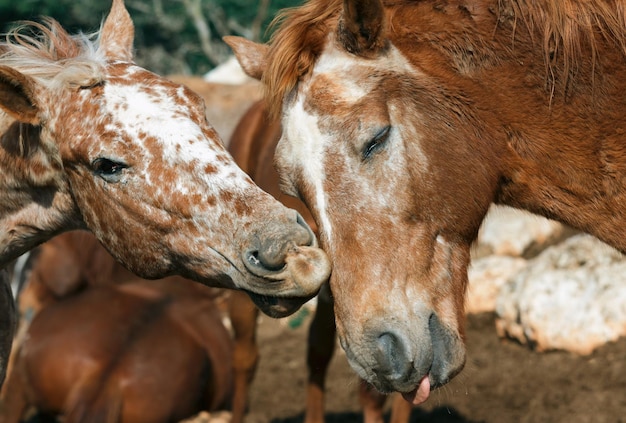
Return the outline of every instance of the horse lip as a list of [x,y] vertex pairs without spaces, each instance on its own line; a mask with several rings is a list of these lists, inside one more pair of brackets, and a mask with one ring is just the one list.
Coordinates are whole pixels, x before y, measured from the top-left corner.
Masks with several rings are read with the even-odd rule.
[[315,296],[316,294],[305,297],[280,297],[261,295],[248,290],[244,290],[249,296],[258,308],[265,314],[273,318],[279,318],[286,317],[296,312],[303,305]]
[[419,372],[412,368],[411,373],[402,377],[388,378],[379,374],[375,370],[369,381],[374,387],[382,393],[388,394],[394,392],[399,392],[403,394],[408,394],[419,388],[422,381],[427,378],[430,385],[430,392],[447,384],[463,369],[464,365],[462,365],[443,378],[435,376],[432,371],[432,366],[424,373]]
[[[373,371],[374,376],[370,382],[374,387],[382,393],[387,394],[394,392],[407,393],[417,389],[421,381],[426,377],[430,377],[430,371],[426,372],[426,374],[419,376],[415,369],[412,369],[410,374],[404,375],[398,375],[394,377],[388,377],[381,375],[375,370]],[[430,386],[433,389],[438,386],[434,384]]]

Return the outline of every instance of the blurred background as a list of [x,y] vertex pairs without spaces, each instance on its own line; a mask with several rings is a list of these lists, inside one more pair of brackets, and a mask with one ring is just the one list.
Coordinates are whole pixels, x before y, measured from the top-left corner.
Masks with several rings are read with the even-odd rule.
[[[300,5],[303,0],[126,0],[125,4],[135,24],[136,63],[161,75],[179,74],[196,75],[204,74],[227,59],[231,52],[221,39],[224,35],[238,35],[257,41],[266,41],[269,36],[268,26],[279,9]],[[5,33],[19,20],[37,20],[42,16],[54,16],[70,33],[96,31],[110,8],[110,2],[101,0],[0,0],[0,32]]]

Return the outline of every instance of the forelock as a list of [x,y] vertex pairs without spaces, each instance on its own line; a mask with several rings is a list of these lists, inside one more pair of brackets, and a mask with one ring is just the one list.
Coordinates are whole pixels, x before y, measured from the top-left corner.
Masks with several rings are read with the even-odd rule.
[[270,41],[270,48],[268,54],[268,66],[263,75],[266,101],[268,105],[270,116],[279,116],[284,97],[297,85],[298,80],[310,73],[316,61],[321,54],[330,30],[335,27],[342,9],[342,0],[312,0],[299,7],[287,9],[278,15],[273,23],[277,28]]
[[24,22],[5,35],[4,41],[0,42],[0,65],[8,66],[36,79],[42,84],[50,88],[67,85],[80,86],[90,86],[96,84],[104,79],[104,67],[106,62],[104,57],[98,48],[98,41],[99,33],[70,35],[62,27],[57,21],[51,18],[44,18],[42,22]]

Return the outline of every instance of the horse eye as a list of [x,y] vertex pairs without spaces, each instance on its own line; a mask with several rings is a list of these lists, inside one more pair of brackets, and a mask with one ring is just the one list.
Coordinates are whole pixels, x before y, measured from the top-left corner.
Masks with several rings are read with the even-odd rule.
[[95,88],[102,87],[105,85],[105,81],[101,79],[95,79],[91,80],[85,81],[79,84],[78,85],[78,89],[81,90],[90,90]]
[[129,168],[126,164],[105,158],[98,158],[93,161],[91,165],[94,173],[103,179],[108,182],[117,182],[121,179],[122,173],[124,169]]
[[391,126],[387,125],[378,132],[365,146],[362,153],[363,159],[367,159],[377,151],[385,142],[388,138],[390,132]]

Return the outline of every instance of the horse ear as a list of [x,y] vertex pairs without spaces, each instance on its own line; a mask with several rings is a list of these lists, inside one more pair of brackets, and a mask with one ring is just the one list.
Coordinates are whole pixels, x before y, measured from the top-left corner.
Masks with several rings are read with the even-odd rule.
[[35,94],[37,86],[35,80],[7,66],[0,66],[0,107],[7,113],[18,121],[24,123],[35,125],[40,125],[39,111]]
[[249,76],[260,81],[265,70],[267,62],[267,53],[269,49],[268,45],[256,43],[241,37],[233,36],[226,36],[222,38],[226,44],[230,46],[243,70]]
[[385,46],[384,30],[384,22],[385,12],[381,0],[344,0],[343,14],[339,24],[338,33],[338,37],[340,42],[348,52],[360,55],[371,55],[376,53]]
[[134,24],[124,4],[123,0],[113,0],[112,8],[101,29],[100,43],[100,47],[104,52],[105,56],[109,59],[129,62],[133,60]]

